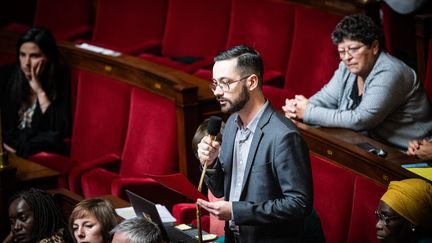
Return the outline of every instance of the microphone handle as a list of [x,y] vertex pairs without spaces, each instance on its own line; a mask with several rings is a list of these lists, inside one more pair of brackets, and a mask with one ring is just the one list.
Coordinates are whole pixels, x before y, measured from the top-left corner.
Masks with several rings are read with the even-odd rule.
[[[201,208],[197,203],[196,205],[196,216],[197,220],[198,236],[198,242],[201,243],[203,242],[202,236],[202,232],[201,213]],[[208,162],[207,160],[204,164],[202,172],[200,178],[198,186],[198,191],[201,192],[202,190],[202,186],[204,178],[208,166]],[[214,135],[210,135],[211,140],[211,144],[215,139],[215,137]]]
[[201,243],[203,242],[202,234],[202,230],[201,215],[201,208],[197,203],[196,205],[196,217],[197,221],[198,235],[198,242]]
[[[201,192],[202,190],[202,186],[204,178],[208,165],[208,161],[207,160],[204,164],[202,172],[200,178],[198,186],[198,191]],[[211,140],[211,144],[215,139],[215,136],[214,135],[210,135]]]

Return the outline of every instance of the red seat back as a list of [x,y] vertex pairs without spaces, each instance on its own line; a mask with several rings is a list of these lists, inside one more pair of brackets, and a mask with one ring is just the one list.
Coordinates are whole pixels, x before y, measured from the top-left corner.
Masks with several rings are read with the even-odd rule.
[[378,205],[381,196],[385,193],[386,189],[385,187],[374,182],[362,176],[357,175],[355,181],[354,188],[353,203],[351,217],[350,228],[348,236],[348,242],[352,243],[359,242],[357,243],[370,242],[378,242],[376,235],[376,230],[375,226],[377,222],[376,217],[374,213]]
[[226,33],[228,32],[229,18],[230,0],[219,0],[215,1],[207,0],[169,0],[168,14],[164,36],[162,43],[162,56],[171,57],[212,57],[219,52],[223,50],[226,42]]
[[327,83],[338,66],[339,61],[339,57],[337,53],[337,49],[331,40],[331,34],[337,24],[341,20],[341,16],[328,13],[315,9],[302,6],[297,6],[295,13],[293,41],[286,74],[284,88],[295,94],[302,94],[308,97],[312,95],[321,89],[323,85]]
[[121,155],[127,128],[129,109],[130,86],[103,76],[82,71],[79,74],[77,93],[77,99],[72,136],[71,147],[71,158],[79,162],[83,162],[91,160],[110,153]]
[[245,44],[259,51],[264,61],[266,70],[278,71],[283,75],[286,69],[288,57],[290,52],[291,46],[294,22],[294,5],[285,2],[262,0],[233,0],[233,4],[231,12],[231,21],[227,45],[228,48],[241,44]]
[[[37,0],[34,22],[33,26],[46,27],[53,33],[57,39],[68,39],[71,31],[75,31],[79,28],[92,26],[94,14],[93,13],[92,2],[87,0],[65,0],[61,1],[43,0]],[[76,38],[80,36],[72,36]]]
[[133,88],[131,96],[130,112],[128,129],[120,171],[120,177],[139,177],[148,174],[160,175],[173,173],[178,171],[177,154],[176,109],[175,104],[173,101],[158,95],[153,94],[143,89]]
[[312,171],[314,187],[314,206],[320,218],[325,237],[327,242],[347,242],[352,204],[353,196],[353,189],[355,174],[350,171],[313,154],[311,154]]
[[428,54],[426,65],[426,75],[424,80],[424,84],[425,90],[429,99],[429,101],[432,101],[432,37],[429,41]]
[[398,13],[391,9],[389,5],[385,1],[381,1],[381,7],[382,25],[385,43],[385,49],[392,55],[397,57],[413,68],[415,68],[416,62],[416,44],[415,21],[413,15],[403,15]]
[[101,43],[105,45],[114,47],[119,50],[126,49],[132,46],[136,46],[146,41],[161,41],[164,29],[166,16],[167,4],[167,0],[128,0],[127,2],[115,0],[98,0],[95,23],[92,40]]

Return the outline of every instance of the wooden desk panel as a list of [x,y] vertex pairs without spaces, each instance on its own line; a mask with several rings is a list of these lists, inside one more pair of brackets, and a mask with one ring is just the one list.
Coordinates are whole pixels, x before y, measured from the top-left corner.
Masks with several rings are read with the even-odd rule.
[[[409,178],[423,178],[401,167],[401,164],[420,162],[416,158],[409,156],[394,148],[386,145],[348,129],[332,128],[316,128],[300,123],[298,125],[311,151],[316,154],[323,156],[332,161],[350,169],[357,173],[365,176],[377,182],[386,186],[391,180],[399,180]],[[378,148],[384,149],[388,154],[386,158],[382,158],[376,155],[362,149],[355,144],[367,142]]]
[[19,157],[12,155],[9,156],[10,165],[17,169],[16,174],[16,181],[20,186],[24,186],[29,185],[40,188],[44,188],[48,189],[57,187],[58,181],[58,177],[60,173],[56,171],[41,165]]

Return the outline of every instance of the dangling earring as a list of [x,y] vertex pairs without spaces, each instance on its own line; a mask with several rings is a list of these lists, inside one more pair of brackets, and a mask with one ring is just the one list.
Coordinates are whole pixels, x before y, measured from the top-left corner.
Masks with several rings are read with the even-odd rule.
[[415,226],[413,226],[412,229],[413,232],[415,232]]

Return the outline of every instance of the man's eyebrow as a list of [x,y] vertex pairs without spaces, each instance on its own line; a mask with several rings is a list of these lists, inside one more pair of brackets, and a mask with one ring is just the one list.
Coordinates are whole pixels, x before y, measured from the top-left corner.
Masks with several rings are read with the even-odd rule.
[[213,81],[228,81],[231,79],[226,77],[222,77],[218,79],[212,78]]

